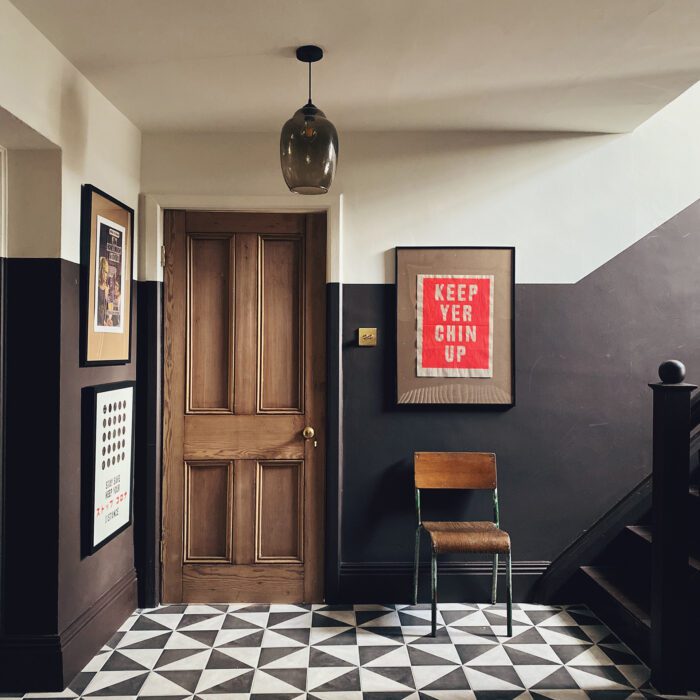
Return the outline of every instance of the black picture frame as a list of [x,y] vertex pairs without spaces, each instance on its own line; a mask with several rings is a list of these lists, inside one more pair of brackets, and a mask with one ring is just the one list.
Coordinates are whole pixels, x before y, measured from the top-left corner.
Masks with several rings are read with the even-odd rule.
[[[405,408],[427,406],[436,407],[440,406],[456,408],[460,407],[480,410],[506,410],[516,405],[515,303],[515,278],[516,250],[514,246],[396,246],[394,258],[395,268],[395,326],[396,330],[395,347],[396,369],[396,405]],[[423,252],[428,254],[432,251],[496,251],[508,254],[510,259],[510,277],[508,288],[510,302],[509,307],[510,320],[509,324],[509,352],[510,396],[509,400],[485,403],[473,402],[430,401],[430,400],[409,403],[401,401],[400,376],[400,354],[402,350],[401,326],[400,322],[401,304],[399,279],[400,275],[400,255],[402,251]],[[426,267],[431,263],[426,257]]]
[[[135,464],[136,382],[131,380],[117,382],[86,387],[82,389],[81,434],[81,463],[82,481],[81,479],[82,527],[81,548],[83,557],[92,555],[133,524],[134,500],[133,496]],[[131,424],[131,441],[129,453],[129,471],[128,520],[98,543],[94,543],[95,525],[95,489],[97,464],[95,457],[97,434],[97,402],[99,394],[130,387],[132,391]]]
[[[134,256],[134,210],[130,207],[92,184],[84,184],[81,188],[81,195],[80,294],[80,353],[79,362],[81,367],[123,365],[132,363],[132,339],[134,284],[133,260]],[[94,196],[100,197],[123,211],[128,221],[129,250],[128,259],[129,278],[128,283],[129,302],[128,319],[126,328],[127,342],[127,351],[125,355],[117,358],[93,359],[89,358],[90,328],[90,282],[92,259],[91,246],[93,217],[97,215],[93,208]]]

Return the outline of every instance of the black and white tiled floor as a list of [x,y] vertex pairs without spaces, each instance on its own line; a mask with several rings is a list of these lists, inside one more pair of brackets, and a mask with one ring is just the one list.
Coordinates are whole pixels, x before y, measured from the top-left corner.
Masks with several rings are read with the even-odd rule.
[[549,699],[639,700],[650,696],[647,668],[585,607],[514,606],[514,637],[505,637],[505,605],[440,604],[438,637],[429,637],[430,606],[326,606],[234,604],[210,605],[167,605],[135,613],[60,697],[108,698],[112,700],[141,697],[166,700],[233,700],[237,698],[351,700],[362,698],[428,700],[502,700]]

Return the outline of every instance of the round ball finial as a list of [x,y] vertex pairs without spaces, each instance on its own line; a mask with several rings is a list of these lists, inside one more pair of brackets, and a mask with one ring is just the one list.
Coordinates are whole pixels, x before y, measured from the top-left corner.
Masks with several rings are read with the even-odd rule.
[[684,364],[677,360],[670,360],[662,363],[659,367],[658,371],[659,377],[664,384],[678,384],[684,381],[686,374],[686,369]]

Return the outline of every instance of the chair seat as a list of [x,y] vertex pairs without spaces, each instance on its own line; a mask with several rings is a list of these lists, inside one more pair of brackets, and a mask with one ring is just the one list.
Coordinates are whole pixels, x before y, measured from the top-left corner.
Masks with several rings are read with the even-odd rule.
[[485,521],[461,522],[435,521],[423,521],[422,526],[429,533],[435,553],[476,553],[505,554],[510,551],[510,539],[508,533],[498,528],[493,522]]

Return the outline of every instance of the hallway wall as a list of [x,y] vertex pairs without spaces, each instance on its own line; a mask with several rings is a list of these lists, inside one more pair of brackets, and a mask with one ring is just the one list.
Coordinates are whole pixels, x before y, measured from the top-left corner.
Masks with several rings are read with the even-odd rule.
[[[393,285],[343,285],[344,439],[341,561],[337,595],[340,600],[385,600],[392,593],[401,600],[409,598],[415,521],[412,486],[413,451],[448,450],[492,451],[497,453],[502,526],[510,532],[513,545],[515,598],[526,601],[539,574],[555,557],[651,472],[652,396],[647,384],[658,380],[657,367],[663,359],[678,358],[688,365],[689,382],[700,381],[700,307],[696,271],[700,256],[700,201],[682,212],[576,284],[517,284],[515,292],[516,406],[504,411],[396,405],[395,292]],[[489,568],[473,557],[453,557],[441,584],[441,599],[488,600]],[[485,495],[429,496],[423,497],[424,518],[485,519],[490,517],[490,499]],[[356,347],[356,328],[378,326],[379,347],[371,349]],[[424,594],[427,600],[429,577],[426,570]]]
[[[91,183],[132,207],[136,207],[139,190],[141,139],[140,131],[98,91],[8,0],[0,0],[0,88],[0,107],[37,132],[62,151],[61,214],[61,227],[59,239],[39,231],[30,234],[17,232],[25,239],[21,257],[58,257],[79,263],[80,251],[80,186],[84,183]],[[0,127],[0,144],[4,136]]]
[[[330,456],[328,472],[339,473],[339,545],[329,525],[331,570],[327,588],[333,599],[358,600],[407,596],[413,531],[409,457],[415,449],[485,449],[499,454],[504,523],[514,531],[516,595],[523,598],[549,562],[649,472],[650,403],[646,387],[661,361],[673,355],[687,362],[690,380],[700,377],[700,359],[694,320],[699,309],[692,291],[700,246],[697,204],[666,225],[662,225],[700,196],[700,88],[694,88],[628,135],[397,133],[352,133],[341,135],[339,167],[332,194],[342,194],[342,258],[339,279],[332,279],[330,299],[343,299],[330,323],[342,325],[342,386],[338,388],[343,427],[338,453]],[[394,247],[398,245],[514,245],[516,249],[516,357],[517,407],[499,413],[451,407],[432,409],[397,407],[394,401]],[[144,134],[141,185],[145,193],[201,196],[284,195],[275,134]],[[443,594],[485,596],[489,568],[461,560],[452,563]],[[378,326],[378,348],[356,348],[353,336],[359,326]],[[473,516],[483,507],[471,502]],[[309,197],[310,207],[324,200]]]
[[[342,265],[333,285],[343,284],[344,307],[335,306],[333,323],[342,327],[342,386],[337,387],[345,428],[339,439],[341,511],[339,547],[330,546],[337,579],[329,590],[335,598],[402,597],[408,577],[412,502],[405,488],[410,452],[415,448],[493,449],[500,455],[505,524],[517,531],[516,571],[521,577],[520,597],[545,563],[648,471],[648,405],[644,383],[654,379],[654,366],[672,353],[687,362],[691,381],[700,370],[692,289],[698,253],[697,206],[656,232],[656,228],[696,200],[700,192],[700,89],[696,86],[628,135],[536,133],[341,133],[340,165],[333,193],[343,195]],[[277,134],[148,134],[143,137],[7,0],[0,0],[0,109],[40,135],[43,147],[55,150],[53,225],[9,218],[6,309],[8,315],[7,396],[13,408],[8,424],[6,515],[14,527],[8,545],[0,656],[16,676],[55,687],[91,655],[125,609],[135,606],[133,530],[129,529],[87,560],[79,555],[79,417],[76,403],[83,386],[136,376],[137,363],[114,368],[78,368],[77,339],[80,185],[89,181],[137,210],[139,192],[196,195],[288,195],[279,173]],[[420,245],[516,245],[518,269],[518,407],[493,414],[448,407],[439,411],[399,410],[392,402],[393,246]],[[350,342],[357,325],[378,325],[380,346],[361,352]],[[456,563],[453,590],[464,598],[463,576],[476,573],[474,596],[483,591],[481,570]],[[153,322],[148,339],[149,368],[159,362],[158,324]],[[26,303],[38,297],[46,323],[33,323]],[[161,292],[156,282],[145,317],[157,318]],[[147,468],[156,480],[158,429],[149,438],[153,454]],[[41,156],[23,153],[27,189],[32,185],[31,161]],[[137,392],[154,389],[141,364]],[[35,550],[25,547],[28,531],[43,533]],[[39,440],[34,429],[38,418],[46,423],[46,436]],[[27,618],[19,615],[22,603],[38,601]],[[0,144],[8,145],[0,118]]]
[[[548,133],[360,132],[341,134],[338,170],[331,195],[343,195],[343,245],[341,275],[328,281],[356,284],[393,283],[393,247],[399,245],[515,245],[518,283],[575,283],[696,200],[700,194],[700,85],[693,87],[630,134],[617,135]],[[142,191],[149,194],[214,195],[285,195],[297,202],[300,198],[287,192],[279,170],[278,134],[203,133],[147,133],[143,135]],[[320,204],[324,196],[307,198],[311,206]]]
[[0,690],[24,690],[29,677],[35,690],[59,688],[77,672],[136,605],[133,529],[129,528],[95,554],[86,558],[80,553],[81,485],[81,389],[86,386],[136,377],[136,307],[134,313],[132,364],[112,367],[79,368],[79,282],[81,184],[92,183],[134,208],[138,205],[141,135],[137,128],[116,109],[6,0],[0,0],[0,144],[8,149],[8,227],[1,248],[9,257],[0,261],[5,281],[3,302],[7,325],[5,339],[7,411],[4,491],[5,511],[3,587],[0,605]]

